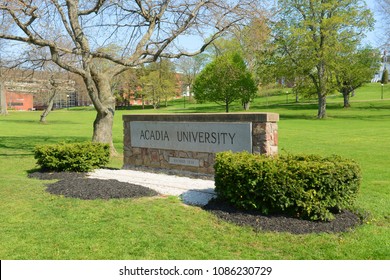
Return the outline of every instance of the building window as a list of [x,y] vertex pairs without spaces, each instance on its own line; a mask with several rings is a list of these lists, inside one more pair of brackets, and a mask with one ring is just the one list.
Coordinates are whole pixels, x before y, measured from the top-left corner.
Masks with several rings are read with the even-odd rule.
[[12,107],[17,106],[23,106],[24,105],[23,102],[11,102],[10,106]]

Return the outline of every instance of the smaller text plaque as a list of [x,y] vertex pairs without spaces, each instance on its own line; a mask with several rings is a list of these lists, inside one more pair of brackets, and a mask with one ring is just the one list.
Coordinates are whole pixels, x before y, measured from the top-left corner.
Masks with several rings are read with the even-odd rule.
[[171,157],[169,158],[169,162],[170,164],[181,165],[188,166],[199,167],[200,165],[200,161],[198,159],[186,158],[181,158]]

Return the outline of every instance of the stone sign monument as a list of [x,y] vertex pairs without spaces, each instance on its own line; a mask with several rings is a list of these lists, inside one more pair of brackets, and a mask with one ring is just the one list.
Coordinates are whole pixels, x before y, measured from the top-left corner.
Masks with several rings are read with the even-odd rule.
[[215,153],[222,151],[231,151],[236,152],[243,151],[271,155],[276,154],[278,141],[277,132],[277,123],[280,115],[272,113],[239,113],[235,114],[191,114],[127,115],[123,116],[124,126],[124,169],[134,166],[143,166],[156,168],[173,169],[212,174],[214,170]]

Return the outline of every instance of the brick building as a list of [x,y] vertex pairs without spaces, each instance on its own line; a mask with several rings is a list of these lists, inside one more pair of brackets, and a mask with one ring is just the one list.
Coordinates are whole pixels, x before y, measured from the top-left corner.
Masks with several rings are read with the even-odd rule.
[[[4,84],[7,106],[8,110],[26,111],[29,110],[41,110],[45,109],[53,88],[47,79],[36,79],[32,78],[28,79],[24,78],[25,79],[6,81]],[[75,82],[72,80],[61,80],[56,80],[57,86],[57,93],[54,100],[53,109],[65,108],[70,107],[85,105],[77,92],[75,88]]]
[[33,110],[34,106],[34,101],[33,94],[29,93],[23,93],[12,91],[10,91],[6,90],[6,102],[8,110],[24,111]]

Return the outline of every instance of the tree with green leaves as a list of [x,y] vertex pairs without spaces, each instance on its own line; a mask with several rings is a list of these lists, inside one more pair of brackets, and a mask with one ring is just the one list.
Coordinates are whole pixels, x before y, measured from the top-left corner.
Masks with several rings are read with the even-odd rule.
[[243,55],[243,57],[255,79],[256,83],[259,85],[267,85],[275,82],[276,78],[275,72],[276,68],[273,58],[275,47],[271,40],[271,30],[268,15],[264,12],[254,19],[239,32],[234,33],[236,37],[239,40]]
[[257,88],[254,80],[251,74],[247,69],[246,65],[242,57],[237,53],[228,53],[217,57],[203,69],[201,73],[196,77],[193,89],[194,89],[195,99],[199,102],[210,101],[225,106],[225,111],[229,113],[229,105],[235,101],[240,100],[244,105],[254,98],[257,91]]
[[174,66],[172,62],[168,60],[163,60],[161,59],[157,62],[152,63],[145,68],[144,75],[140,78],[142,90],[145,99],[150,101],[155,109],[159,108],[161,100],[164,100],[166,105],[168,99],[176,95],[175,88],[176,90],[176,80],[174,70]]
[[340,55],[338,58],[338,61],[335,72],[336,82],[336,87],[339,92],[343,94],[344,102],[344,108],[350,107],[350,103],[349,101],[351,93],[366,83],[369,82],[377,70],[379,66],[379,53],[370,48],[365,48],[363,49],[359,49],[354,52],[348,53],[344,55]]
[[283,55],[291,71],[300,77],[309,77],[315,88],[316,94],[318,98],[318,109],[317,118],[322,118],[326,117],[326,101],[327,95],[334,92],[335,88],[334,70],[337,69],[338,55],[354,51],[357,47],[365,31],[371,27],[374,20],[371,12],[367,7],[364,1],[360,0],[315,0],[309,1],[283,0],[279,0],[278,5],[280,12],[277,17],[277,21],[274,32],[275,42],[279,49],[279,53]]
[[261,10],[255,15],[247,25],[238,27],[234,29],[223,37],[215,41],[207,50],[211,57],[216,57],[231,52],[238,52],[243,57],[248,69],[252,74],[257,84],[261,85],[265,85],[275,81],[274,64],[271,60],[274,48],[273,44],[270,40],[271,36],[271,31],[268,16],[266,10]]

